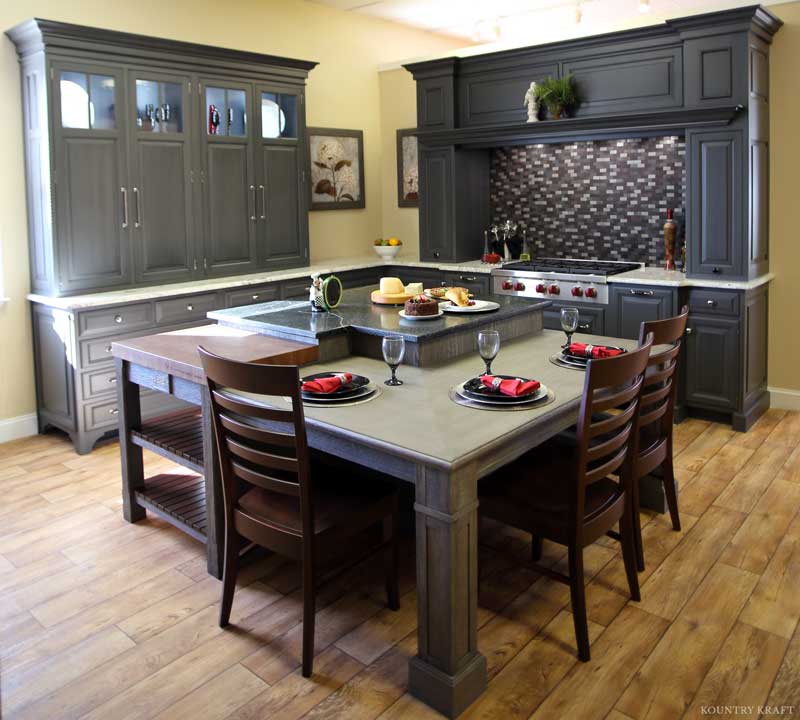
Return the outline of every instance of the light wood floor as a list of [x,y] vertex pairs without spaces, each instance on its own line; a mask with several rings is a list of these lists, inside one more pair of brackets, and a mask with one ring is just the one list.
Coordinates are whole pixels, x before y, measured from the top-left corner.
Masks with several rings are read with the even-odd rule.
[[[274,558],[261,558],[243,570],[229,632],[217,628],[219,582],[207,576],[200,544],[154,518],[131,526],[120,517],[118,447],[110,442],[84,458],[75,455],[63,437],[46,435],[0,446],[0,680],[3,718],[203,718],[424,718],[436,715],[406,694],[407,660],[415,651],[416,617],[412,545],[404,554],[401,611],[385,610],[380,566],[364,565],[324,589],[318,612],[315,677],[303,680],[299,670],[301,610],[297,568]],[[489,690],[464,716],[470,718],[600,719],[700,717],[702,706],[791,706],[800,711],[800,414],[769,411],[748,435],[692,419],[675,428],[683,533],[674,533],[664,516],[643,516],[647,569],[642,578],[642,603],[628,603],[622,561],[613,541],[602,541],[587,550],[588,600],[593,659],[588,665],[576,662],[568,589],[526,568],[529,546],[522,535],[488,524],[482,528],[479,647],[489,661]],[[562,550],[545,545],[545,558],[554,565],[565,563]],[[148,473],[165,463],[148,455]],[[735,717],[732,707],[718,710],[715,717]]]

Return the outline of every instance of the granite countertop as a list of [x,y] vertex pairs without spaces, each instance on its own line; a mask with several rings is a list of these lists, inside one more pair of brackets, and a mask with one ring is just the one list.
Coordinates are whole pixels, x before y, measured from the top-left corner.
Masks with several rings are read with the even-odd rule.
[[[31,293],[26,296],[29,301],[69,311],[190,294],[215,291],[223,289],[243,287],[306,277],[316,272],[324,275],[389,265],[425,268],[446,272],[489,273],[492,269],[502,265],[487,265],[478,260],[454,264],[426,262],[400,256],[392,260],[385,260],[375,255],[353,257],[315,262],[307,266],[297,268],[186,282],[64,297],[53,297]],[[402,278],[405,283],[415,281],[412,275]]]
[[767,273],[754,279],[746,281],[731,281],[695,278],[687,278],[684,273],[674,270],[667,270],[657,267],[645,267],[608,277],[608,283],[642,284],[671,287],[702,287],[737,290],[749,290],[769,282],[775,277],[774,273]]
[[516,316],[539,311],[550,303],[546,301],[535,301],[507,296],[490,295],[485,298],[500,303],[500,308],[494,312],[466,314],[445,313],[440,319],[424,320],[407,320],[398,315],[403,306],[386,306],[373,304],[370,299],[372,288],[357,288],[344,291],[341,304],[333,311],[326,313],[313,313],[307,301],[277,301],[208,312],[207,317],[223,325],[249,331],[264,333],[276,332],[301,338],[318,339],[323,336],[345,332],[350,328],[364,334],[381,336],[400,335],[410,342],[436,338],[461,331],[467,326],[474,329]]

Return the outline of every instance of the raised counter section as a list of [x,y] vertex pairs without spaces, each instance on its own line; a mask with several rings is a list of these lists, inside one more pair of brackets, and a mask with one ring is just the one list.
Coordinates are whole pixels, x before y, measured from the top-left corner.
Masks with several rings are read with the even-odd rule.
[[542,311],[550,302],[491,295],[485,298],[500,303],[498,311],[465,315],[447,314],[438,319],[413,321],[401,318],[398,313],[403,307],[376,305],[370,301],[371,288],[357,288],[344,291],[341,304],[334,311],[327,313],[312,313],[308,301],[296,302],[279,301],[209,312],[207,316],[224,326],[297,341],[318,343],[321,362],[354,355],[381,358],[381,340],[388,335],[401,335],[406,341],[404,364],[416,366],[433,365],[475,351],[477,331],[484,329],[497,329],[506,340],[541,331],[543,327]]

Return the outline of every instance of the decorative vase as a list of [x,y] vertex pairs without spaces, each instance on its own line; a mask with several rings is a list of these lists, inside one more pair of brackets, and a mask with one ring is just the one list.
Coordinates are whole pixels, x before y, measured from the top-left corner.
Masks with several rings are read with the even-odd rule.
[[673,209],[667,209],[667,219],[663,227],[665,246],[665,269],[670,270],[675,270],[675,245],[677,226],[673,219]]
[[550,108],[551,118],[554,120],[560,120],[563,112],[563,108],[559,106],[555,106]]

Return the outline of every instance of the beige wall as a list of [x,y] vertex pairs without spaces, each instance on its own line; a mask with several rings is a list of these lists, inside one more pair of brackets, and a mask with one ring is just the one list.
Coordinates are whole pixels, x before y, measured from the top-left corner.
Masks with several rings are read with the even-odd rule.
[[[345,13],[300,0],[230,0],[223,4],[206,0],[140,0],[136,2],[89,0],[17,0],[0,4],[0,32],[34,16],[170,38],[319,61],[308,82],[308,125],[363,129],[365,149],[366,209],[310,214],[310,245],[312,260],[366,253],[372,240],[381,235],[384,189],[391,197],[395,186],[384,188],[384,166],[394,164],[394,149],[389,153],[382,139],[378,66],[389,61],[443,51],[456,45],[455,41],[353,13]],[[3,126],[0,135],[0,248],[2,252],[3,292],[12,300],[0,307],[0,335],[4,340],[0,355],[0,419],[34,412],[35,406],[28,307],[24,298],[28,288],[28,271],[19,74],[14,46],[5,36],[0,36],[0,95],[3,99]],[[413,125],[414,108],[402,118],[406,126]]]
[[797,368],[800,355],[800,335],[798,331],[798,305],[797,290],[800,286],[800,240],[797,235],[800,224],[800,101],[800,2],[769,7],[785,23],[774,39],[770,60],[770,254],[770,268],[777,275],[770,288],[770,338],[769,383],[771,387],[800,391],[800,373]]

